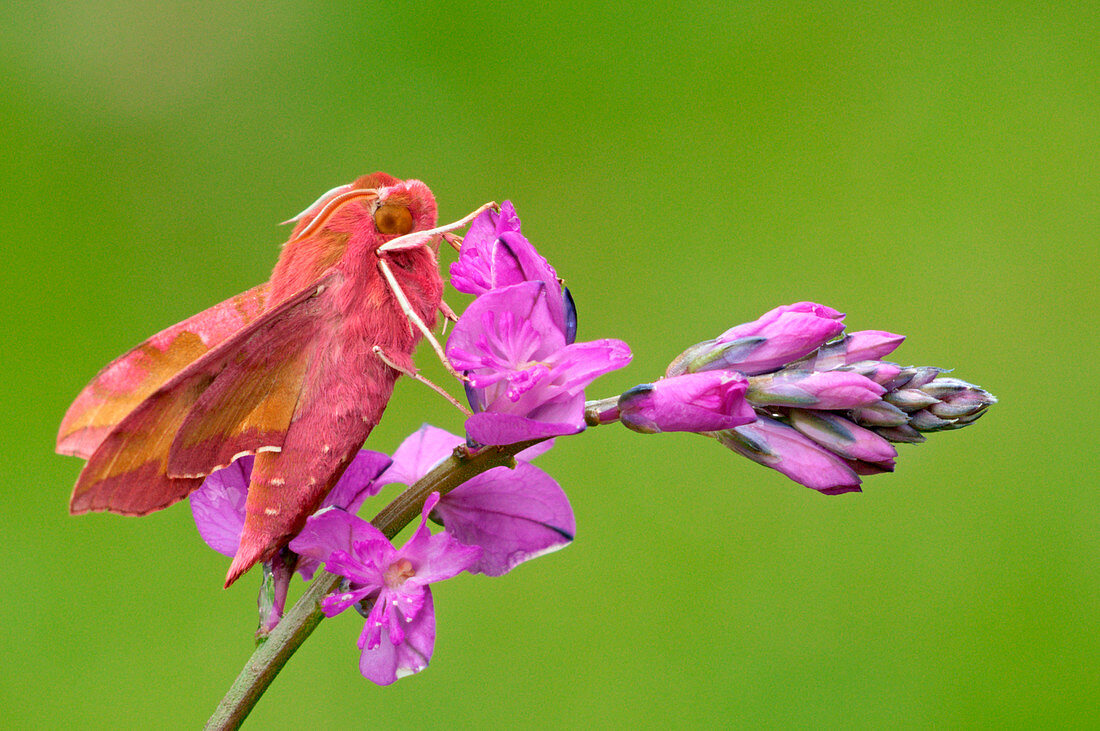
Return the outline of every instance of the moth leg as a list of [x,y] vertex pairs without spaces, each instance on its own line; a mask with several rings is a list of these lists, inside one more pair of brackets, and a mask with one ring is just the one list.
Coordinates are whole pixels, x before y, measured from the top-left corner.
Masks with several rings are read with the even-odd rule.
[[441,300],[441,303],[439,309],[446,319],[457,322],[459,318],[453,310],[445,302]]
[[404,250],[426,245],[430,239],[436,236],[465,226],[484,211],[490,209],[499,210],[499,206],[494,202],[489,202],[481,206],[466,216],[452,223],[427,230],[414,232],[398,237],[379,247],[375,252],[380,254],[384,252]]
[[407,297],[394,276],[390,267],[384,258],[380,258],[378,263],[379,268],[397,299],[402,310],[410,323],[410,331],[413,324],[418,328],[431,346],[448,372],[461,382],[469,380],[456,371],[446,356],[442,347],[431,331],[422,320],[414,311]]
[[443,233],[442,238],[457,251],[460,252],[463,239],[461,237],[451,233]]
[[439,308],[440,312],[444,315],[445,319],[453,322],[457,322],[459,318],[455,312],[442,300]]
[[457,314],[441,299],[440,303],[439,310],[443,315],[444,319],[442,323],[440,335],[442,338],[446,333],[449,322],[457,322],[459,318]]
[[442,396],[463,413],[467,417],[471,416],[472,412],[444,389],[419,373],[403,366],[388,356],[382,348],[376,345],[372,349],[375,354],[383,363],[397,371],[413,379],[426,385],[431,388]]

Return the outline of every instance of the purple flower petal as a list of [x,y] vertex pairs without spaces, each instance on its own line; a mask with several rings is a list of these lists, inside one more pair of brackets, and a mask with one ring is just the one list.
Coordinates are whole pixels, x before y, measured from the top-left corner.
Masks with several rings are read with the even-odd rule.
[[568,343],[573,343],[576,335],[576,311],[571,296],[563,287],[554,270],[520,232],[520,222],[511,203],[505,201],[500,214],[490,211],[483,212],[472,224],[464,239],[459,258],[450,268],[451,284],[460,291],[479,296],[493,290],[524,282],[542,282],[547,288],[550,301],[550,313],[556,327],[565,334]]
[[[428,516],[440,499],[439,493],[433,492],[428,497],[422,507],[421,514],[421,521],[413,534],[402,548],[398,550],[396,555],[401,558],[409,559],[415,563],[426,561],[429,550],[429,543],[432,537],[428,525]],[[416,566],[418,576],[420,567]]]
[[[451,283],[458,291],[478,295],[495,288],[498,277],[511,275],[508,265],[513,264],[511,271],[520,270],[513,260],[509,261],[506,254],[495,250],[502,232],[520,232],[520,221],[510,201],[505,201],[499,214],[491,209],[484,212],[473,221],[464,237],[459,259],[450,266]],[[504,261],[497,261],[498,256]]]
[[308,517],[303,530],[288,544],[291,550],[305,557],[326,563],[330,555],[339,551],[354,557],[356,553],[354,546],[356,543],[375,544],[382,542],[389,545],[388,539],[375,526],[360,518],[337,508],[331,508]]
[[624,342],[614,338],[575,343],[566,347],[546,359],[551,369],[550,379],[556,390],[576,394],[582,394],[585,387],[599,376],[628,365],[633,358],[629,346]]
[[426,589],[422,606],[415,617],[404,626],[403,637],[399,644],[394,644],[387,629],[381,628],[379,640],[373,648],[368,648],[368,638],[372,628],[366,624],[357,644],[362,651],[359,666],[362,675],[378,685],[388,685],[403,677],[420,672],[427,667],[433,652],[436,632],[434,606],[430,589]]
[[[228,556],[235,556],[245,517],[245,506],[249,482],[254,463],[254,456],[243,456],[226,468],[212,473],[190,497],[193,515],[200,534],[211,548]],[[374,482],[390,463],[390,458],[384,454],[362,449],[354,458],[337,483],[323,501],[319,510],[334,506],[353,512],[357,511],[365,499],[376,494],[385,483]],[[318,566],[315,560],[305,557],[299,561],[296,570],[306,580],[310,579]]]
[[342,476],[321,504],[321,508],[335,506],[346,510],[350,513],[356,513],[366,498],[376,495],[385,483],[375,481],[390,465],[392,459],[383,453],[370,450],[360,450],[349,464]]
[[208,476],[201,486],[190,495],[189,499],[196,526],[201,537],[213,550],[231,557],[236,554],[244,522],[246,498],[254,457],[246,456],[237,460],[227,467]]
[[471,440],[483,445],[499,445],[512,444],[527,440],[568,435],[578,433],[586,428],[583,417],[583,397],[574,400],[580,403],[581,412],[580,416],[569,421],[543,421],[509,414],[495,413],[487,413],[475,414],[466,420],[466,430]]
[[440,428],[424,423],[419,429],[404,440],[394,452],[391,466],[382,474],[380,481],[384,484],[398,483],[406,485],[412,485],[426,475],[441,461],[451,455],[454,449],[464,443],[463,439]]
[[[547,300],[546,286],[541,282],[525,282],[489,292],[477,298],[464,312],[448,340],[446,354],[456,368],[476,374],[494,375],[500,373],[495,380],[503,378],[505,372],[522,370],[565,347],[565,334],[557,328]],[[480,383],[478,387],[484,387],[490,383]]]
[[502,205],[500,215],[493,211],[485,211],[473,222],[464,238],[459,258],[450,268],[452,286],[462,292],[479,296],[491,290],[523,282],[542,281],[553,291],[558,300],[563,298],[556,272],[520,232],[520,222],[511,203],[507,201]]
[[495,468],[475,477],[444,496],[433,513],[458,540],[465,544],[482,547],[483,551],[479,561],[470,568],[471,572],[495,576],[503,575],[520,563],[563,547],[572,540],[575,533],[575,521],[571,507],[562,489],[548,474],[528,463],[519,462],[514,469]]
[[371,585],[327,595],[321,600],[321,608],[326,617],[333,617],[352,606],[357,604],[374,594],[378,593],[378,587]]
[[448,530],[431,536],[423,551],[414,556],[410,554],[404,554],[416,564],[416,576],[409,581],[424,585],[451,578],[475,566],[483,554],[481,546],[458,540],[452,531]]
[[[412,580],[402,580],[403,572],[410,569],[411,563],[406,560],[398,560],[387,572],[387,584],[380,593],[367,618],[367,625],[373,628],[367,636],[368,641],[367,649],[376,647],[381,640],[381,630],[386,630],[390,641],[394,644],[400,644],[405,639],[405,626],[416,618],[424,606],[429,589],[425,584],[416,583]],[[390,575],[396,576],[396,580],[390,581]],[[391,588],[390,583],[395,583]]]

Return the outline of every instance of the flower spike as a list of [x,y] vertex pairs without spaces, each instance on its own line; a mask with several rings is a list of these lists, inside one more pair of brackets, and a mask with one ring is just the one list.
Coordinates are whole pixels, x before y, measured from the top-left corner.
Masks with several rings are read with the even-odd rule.
[[[861,476],[893,471],[896,451],[891,442],[920,443],[928,432],[962,428],[979,418],[997,400],[987,391],[959,379],[943,377],[943,369],[932,367],[903,367],[880,359],[899,347],[905,337],[885,331],[869,330],[844,334],[843,313],[809,301],[775,308],[755,321],[733,327],[716,338],[689,347],[668,366],[667,378],[626,391],[612,410],[602,403],[592,414],[595,424],[619,418],[626,427],[644,432],[683,430],[711,434],[727,447],[806,486],[830,495],[859,490]],[[709,399],[709,409],[700,409],[698,394],[683,379],[703,376],[744,379],[743,398]],[[754,421],[729,426],[710,426],[746,414],[750,410]]]

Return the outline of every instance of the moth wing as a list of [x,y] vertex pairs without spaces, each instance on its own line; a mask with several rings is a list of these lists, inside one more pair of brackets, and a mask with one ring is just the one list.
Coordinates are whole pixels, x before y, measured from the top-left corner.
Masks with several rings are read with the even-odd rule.
[[104,367],[78,395],[63,418],[57,438],[57,452],[88,459],[118,424],[140,404],[171,379],[203,355],[258,318],[262,313],[267,299],[268,285],[264,283],[205,310],[158,333]]
[[[240,384],[238,365],[255,361],[255,351],[270,351],[272,342],[289,333],[300,331],[309,319],[328,311],[327,298],[317,301],[334,276],[327,275],[283,301],[175,374],[127,414],[107,435],[91,455],[76,483],[70,503],[72,514],[103,510],[130,515],[143,515],[165,507],[185,497],[202,483],[202,476],[169,477],[169,463],[173,442],[204,395],[220,381],[223,374],[229,376],[226,383]],[[287,389],[246,389],[235,392],[233,411],[239,423],[254,414],[267,416],[266,425],[284,417],[288,425],[294,406],[280,412],[273,406],[265,406],[267,396],[284,396]],[[275,350],[287,362],[297,361],[302,348],[288,348],[285,343]],[[230,389],[218,387],[207,404],[233,402]],[[278,365],[278,360],[269,360],[270,365],[288,376],[294,371]],[[208,424],[202,417],[196,417],[195,424]],[[204,415],[211,412],[202,410],[196,413]]]
[[303,302],[255,333],[231,358],[217,377],[196,401],[177,431],[169,453],[168,474],[173,477],[198,477],[227,466],[240,456],[265,450],[279,451],[299,405],[307,369],[315,353],[328,350],[328,337],[336,312],[328,290]]

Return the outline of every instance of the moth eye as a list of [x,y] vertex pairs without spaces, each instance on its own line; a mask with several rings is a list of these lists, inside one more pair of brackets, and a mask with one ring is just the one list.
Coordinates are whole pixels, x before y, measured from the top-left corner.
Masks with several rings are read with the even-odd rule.
[[384,204],[377,209],[374,215],[374,219],[377,230],[381,233],[403,235],[409,233],[413,226],[413,218],[409,209],[405,206],[392,204]]

